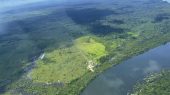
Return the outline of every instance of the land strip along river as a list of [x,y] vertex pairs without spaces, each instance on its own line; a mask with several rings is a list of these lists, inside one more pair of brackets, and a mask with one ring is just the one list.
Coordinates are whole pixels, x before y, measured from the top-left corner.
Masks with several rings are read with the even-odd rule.
[[122,63],[107,70],[101,74],[94,80],[90,83],[82,93],[81,95],[128,95],[128,93],[132,91],[133,87],[137,82],[141,82],[144,78],[150,74],[155,72],[159,72],[164,69],[170,69],[170,43],[169,43],[165,45],[162,45],[147,52],[138,56],[136,56],[126,61],[122,62]]

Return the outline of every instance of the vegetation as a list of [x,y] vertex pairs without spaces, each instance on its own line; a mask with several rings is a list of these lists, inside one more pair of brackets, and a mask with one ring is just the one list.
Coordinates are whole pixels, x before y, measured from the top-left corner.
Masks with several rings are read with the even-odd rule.
[[85,74],[88,70],[86,69],[88,60],[92,60],[96,62],[98,61],[96,60],[105,55],[106,55],[105,47],[101,43],[97,43],[95,40],[88,36],[87,37],[83,37],[76,40],[75,44],[76,45],[71,47],[55,50],[53,52],[45,53],[45,58],[42,60],[40,59],[36,61],[37,65],[37,67],[31,72],[29,76],[32,77],[32,78],[34,82],[49,83],[54,83],[60,81],[64,83],[69,83],[74,80]]
[[87,72],[86,67],[86,60],[83,55],[82,55],[80,51],[76,50],[76,48],[72,47],[70,48],[68,48],[56,50],[50,53],[48,53],[46,54],[44,59],[43,60],[39,59],[37,62],[37,68],[33,69],[30,76],[31,76],[34,82],[51,83],[52,83],[60,81],[64,83],[71,83],[69,82],[81,76],[86,72]]
[[160,73],[154,74],[149,76],[149,77],[146,78],[144,83],[141,83],[136,85],[134,94],[130,94],[133,95],[169,95],[170,93],[170,85],[169,87],[170,83],[170,79],[169,81],[170,77],[170,71],[163,71]]
[[128,31],[128,35],[132,36],[133,38],[137,38],[139,35],[139,33],[129,32]]
[[87,54],[85,55],[87,55],[89,59],[96,60],[102,57],[103,55],[104,57],[107,53],[105,49],[105,46],[101,43],[95,41],[92,37],[88,36],[84,37],[83,37],[76,40],[76,44],[77,48],[78,48],[85,53]]

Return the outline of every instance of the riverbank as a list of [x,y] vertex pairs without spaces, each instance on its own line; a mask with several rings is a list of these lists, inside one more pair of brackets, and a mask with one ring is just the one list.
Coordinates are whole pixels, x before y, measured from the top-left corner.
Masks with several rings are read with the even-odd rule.
[[162,72],[153,74],[145,78],[143,83],[140,83],[136,84],[135,88],[134,86],[134,93],[130,95],[169,95],[170,93],[170,85],[169,87],[170,83],[170,72],[169,70],[165,71],[167,70],[163,71]]

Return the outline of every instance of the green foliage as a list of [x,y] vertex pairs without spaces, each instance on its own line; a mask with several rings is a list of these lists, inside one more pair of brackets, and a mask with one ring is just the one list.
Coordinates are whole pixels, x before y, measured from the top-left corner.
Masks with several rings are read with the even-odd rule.
[[70,47],[61,49],[57,49],[51,52],[49,52],[45,54],[45,57],[42,61],[40,58],[37,62],[37,68],[33,69],[29,76],[32,77],[33,81],[35,82],[48,83],[52,83],[60,81],[64,83],[70,83],[71,81],[76,79],[84,75],[87,71],[86,66],[87,68],[87,66],[86,62],[91,59],[96,60],[100,58],[105,55],[106,55],[105,46],[100,43],[96,42],[94,39],[89,36],[85,36],[75,40],[75,46]]
[[134,38],[138,38],[139,34],[140,33],[131,32],[127,32],[128,34],[129,35],[133,37]]
[[145,83],[136,85],[136,89],[135,87],[136,91],[134,92],[135,93],[130,95],[169,95],[170,93],[170,85],[169,87],[170,83],[170,71],[164,71],[158,74],[155,74],[150,76],[145,79]]
[[33,69],[30,76],[31,76],[34,82],[51,83],[58,82],[58,80],[64,83],[69,83],[73,80],[78,78],[84,74],[86,71],[87,73],[86,66],[86,61],[87,61],[84,57],[82,53],[74,47],[70,47],[70,48],[59,49],[52,52],[50,52],[46,54],[44,59],[42,60],[39,59],[37,62],[37,68]]
[[120,38],[113,40],[111,46],[111,47],[113,50],[117,48],[122,46],[125,41],[123,40],[125,39],[118,39]]
[[105,46],[101,43],[95,41],[92,37],[88,36],[84,36],[86,37],[82,37],[76,40],[76,43],[75,43],[77,47],[78,48],[86,54],[87,54],[87,55],[90,59],[94,59],[95,60],[101,58],[101,57],[106,55],[107,53],[106,49],[105,51]]

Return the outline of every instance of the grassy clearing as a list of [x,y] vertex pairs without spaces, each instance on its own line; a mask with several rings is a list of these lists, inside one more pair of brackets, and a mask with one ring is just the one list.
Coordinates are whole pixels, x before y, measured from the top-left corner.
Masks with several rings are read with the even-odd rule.
[[86,37],[82,37],[76,40],[76,46],[82,51],[90,58],[95,59],[95,60],[101,58],[101,57],[106,55],[107,53],[106,49],[105,51],[105,46],[101,43],[95,41],[92,37],[88,36],[84,36]]
[[140,33],[132,32],[127,32],[127,34],[134,38],[138,38],[139,34]]
[[68,83],[73,80],[81,76],[87,71],[86,68],[86,60],[83,55],[82,55],[80,51],[76,50],[76,48],[75,47],[71,47],[69,48],[68,48],[56,50],[52,52],[46,54],[44,59],[42,60],[38,60],[37,63],[38,67],[31,72],[31,75],[35,83],[36,82],[44,82],[42,83],[50,82],[48,83],[58,82],[58,80],[65,83]]
[[37,62],[37,68],[33,69],[33,70],[30,74],[34,82],[51,83],[57,82],[60,81],[66,83],[70,83],[71,81],[76,79],[82,76],[88,71],[86,62],[92,59],[95,61],[106,54],[105,46],[100,43],[97,42],[92,38],[88,36],[84,36],[86,37],[82,37],[76,40],[75,45],[70,47],[55,50],[46,54],[44,59],[42,60],[39,59]]

